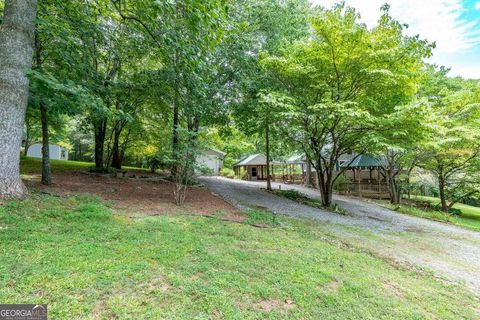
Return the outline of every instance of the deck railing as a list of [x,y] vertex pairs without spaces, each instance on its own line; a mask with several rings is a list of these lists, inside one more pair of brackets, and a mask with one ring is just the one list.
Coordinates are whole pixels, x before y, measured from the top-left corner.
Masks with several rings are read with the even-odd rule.
[[343,184],[338,185],[336,191],[342,194],[350,195],[369,198],[386,199],[390,198],[387,184],[383,183],[373,182],[348,182]]

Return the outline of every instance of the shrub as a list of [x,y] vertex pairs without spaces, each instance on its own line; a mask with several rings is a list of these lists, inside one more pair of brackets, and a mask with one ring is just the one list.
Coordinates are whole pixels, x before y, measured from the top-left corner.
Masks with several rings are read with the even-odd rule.
[[169,160],[164,154],[157,153],[147,158],[147,164],[153,174],[157,169],[164,169],[169,168],[170,165]]
[[333,189],[338,192],[343,193],[341,192],[346,192],[348,188],[348,180],[345,175],[346,174],[341,174],[335,181],[333,185]]
[[235,178],[235,174],[234,170],[227,168],[222,168],[220,172],[220,174],[222,177],[226,177],[231,179]]
[[240,174],[235,176],[235,178],[243,180],[248,180],[248,174],[247,170],[246,170],[242,168],[240,170]]
[[[448,211],[448,213],[452,215],[459,216],[463,213],[462,212],[460,209],[454,208],[450,208]],[[441,204],[430,204],[430,207],[432,210],[439,211],[441,212],[442,210]]]
[[280,190],[276,191],[277,194],[284,197],[292,200],[296,200],[305,198],[307,197],[300,192],[296,190],[290,189],[287,190]]
[[213,169],[210,168],[204,165],[198,165],[196,169],[197,173],[203,176],[212,176],[214,173]]

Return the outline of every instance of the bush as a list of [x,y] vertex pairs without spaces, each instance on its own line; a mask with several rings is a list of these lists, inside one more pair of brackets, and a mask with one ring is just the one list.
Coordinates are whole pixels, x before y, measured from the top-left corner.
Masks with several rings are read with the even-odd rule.
[[341,192],[346,192],[348,188],[348,180],[345,175],[346,174],[341,174],[335,181],[333,185],[333,189],[338,192],[343,193]]
[[[449,214],[453,215],[458,216],[462,215],[462,211],[460,209],[454,208],[450,208],[448,211]],[[431,204],[430,207],[433,210],[441,212],[442,210],[441,204]]]
[[147,164],[153,174],[157,169],[164,168],[168,167],[168,161],[165,157],[165,156],[159,153],[157,153],[147,158]]
[[203,176],[212,176],[214,173],[213,169],[210,168],[204,165],[199,165],[198,167],[197,165],[196,172],[199,174]]
[[305,195],[296,190],[290,189],[288,190],[278,190],[275,192],[279,195],[292,200],[296,200],[300,199],[307,198]]
[[231,179],[235,178],[235,174],[234,170],[227,168],[222,168],[220,172],[220,174],[222,177],[226,177]]
[[240,170],[240,174],[239,175],[235,175],[236,180],[237,179],[244,180],[248,180],[248,173],[245,169],[241,168]]

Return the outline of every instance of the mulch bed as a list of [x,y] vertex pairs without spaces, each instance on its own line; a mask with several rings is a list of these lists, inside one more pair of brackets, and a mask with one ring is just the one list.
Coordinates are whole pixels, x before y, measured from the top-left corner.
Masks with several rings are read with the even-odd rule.
[[129,173],[127,178],[118,178],[107,175],[92,175],[79,171],[53,173],[53,184],[49,186],[40,185],[40,174],[31,174],[25,182],[28,188],[37,188],[44,192],[59,195],[66,195],[74,193],[85,193],[97,195],[113,204],[114,208],[123,212],[130,217],[179,213],[185,213],[209,216],[235,221],[245,221],[245,216],[231,205],[219,197],[215,196],[203,187],[199,186],[193,186],[188,189],[185,205],[181,208],[175,205],[173,194],[173,183],[163,179],[159,174],[143,173]]

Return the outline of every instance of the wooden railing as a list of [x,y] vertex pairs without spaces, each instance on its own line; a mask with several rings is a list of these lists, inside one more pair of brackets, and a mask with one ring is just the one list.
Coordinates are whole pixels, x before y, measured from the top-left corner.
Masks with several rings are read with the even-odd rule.
[[384,199],[388,199],[390,197],[389,194],[388,187],[385,183],[371,182],[347,182],[349,183],[342,184],[338,186],[336,191],[341,194],[350,195],[368,198]]
[[278,175],[272,175],[272,180],[277,182],[290,183],[298,184],[302,184],[305,182],[304,177],[304,176],[300,174],[284,175],[280,175],[276,174]]

